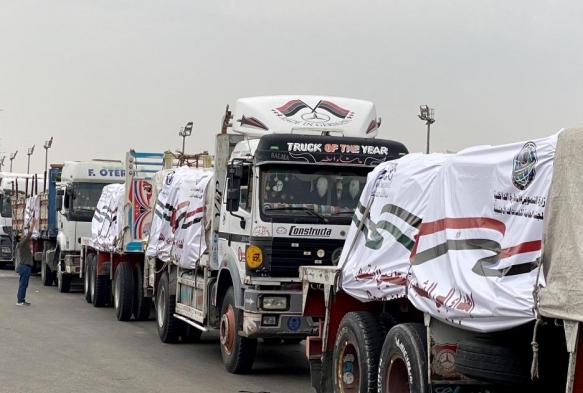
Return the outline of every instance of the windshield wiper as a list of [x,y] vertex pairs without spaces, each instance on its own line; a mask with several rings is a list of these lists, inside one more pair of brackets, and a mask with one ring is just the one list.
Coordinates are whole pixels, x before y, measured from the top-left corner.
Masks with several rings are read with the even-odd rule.
[[279,207],[275,208],[270,208],[265,210],[272,210],[292,210],[290,211],[297,210],[306,211],[307,213],[317,217],[321,219],[323,223],[327,223],[328,221],[326,217],[325,217],[321,214],[313,210],[306,207]]

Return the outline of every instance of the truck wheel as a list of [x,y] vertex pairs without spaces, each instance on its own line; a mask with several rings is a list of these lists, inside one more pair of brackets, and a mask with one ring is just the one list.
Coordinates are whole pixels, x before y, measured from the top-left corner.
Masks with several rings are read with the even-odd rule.
[[404,323],[395,326],[390,330],[386,338],[382,347],[378,371],[378,392],[387,393],[406,393],[429,392],[429,386],[427,372],[427,361],[426,348],[427,344],[426,333],[424,325],[420,323]]
[[132,265],[128,262],[120,262],[116,270],[114,281],[114,303],[117,319],[120,321],[130,321],[132,313],[135,287],[133,271]]
[[456,367],[457,371],[466,376],[478,380],[488,382],[499,382],[508,383],[527,384],[531,382],[530,371],[532,359],[532,353],[529,346],[524,349],[518,348],[513,344],[501,341],[490,340],[486,339],[475,338],[470,340],[463,340],[458,342],[456,354]]
[[144,275],[143,277],[144,272],[143,268],[141,264],[137,264],[134,270],[135,287],[133,307],[133,315],[136,320],[143,321],[149,319],[151,308],[152,303],[151,299],[145,296],[144,289]]
[[98,275],[97,268],[97,260],[95,259],[92,265],[91,278],[92,285],[91,286],[92,292],[91,296],[92,300],[93,307],[103,307],[106,303],[108,299],[108,291],[109,277],[102,275]]
[[57,268],[58,280],[58,286],[59,292],[64,293],[69,293],[70,291],[71,279],[71,275],[62,272],[62,266],[60,263]]
[[187,343],[198,343],[200,340],[202,333],[202,331],[192,326],[187,323],[183,323],[182,325],[181,340],[182,342]]
[[170,286],[168,273],[164,272],[159,282],[156,297],[156,317],[159,337],[163,343],[177,343],[180,335],[181,321],[174,317],[176,301],[176,295],[170,295]]
[[334,393],[358,392],[363,393],[377,393],[377,377],[380,352],[385,334],[384,328],[379,315],[368,312],[350,312],[345,315],[339,326],[333,353],[332,368]]
[[227,291],[221,305],[220,335],[221,347],[221,351],[223,362],[227,371],[234,374],[242,374],[251,370],[256,355],[257,343],[257,339],[251,339],[239,336],[239,327],[242,323],[241,319],[242,315],[241,311],[237,309],[235,303],[234,290],[231,286]]
[[85,268],[83,273],[84,275],[84,294],[85,298],[88,303],[92,303],[92,295],[95,290],[91,288],[92,286],[92,281],[91,274],[93,269],[92,267],[95,258],[95,254],[90,254],[87,256],[87,260],[85,264]]
[[[53,273],[49,267],[47,265],[45,261],[45,258],[43,256],[43,260],[41,263],[41,279],[43,286],[52,286],[54,281],[54,278]],[[47,254],[43,252],[44,256],[45,255]]]

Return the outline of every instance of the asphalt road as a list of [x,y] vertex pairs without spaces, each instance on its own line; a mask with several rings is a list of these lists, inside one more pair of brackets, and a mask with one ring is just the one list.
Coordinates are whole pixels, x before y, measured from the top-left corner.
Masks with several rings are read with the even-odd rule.
[[227,373],[222,363],[217,333],[203,333],[201,344],[162,344],[158,337],[154,320],[143,322],[118,322],[112,308],[95,308],[86,302],[81,292],[60,294],[56,287],[42,287],[39,276],[32,276],[26,299],[33,304],[29,307],[16,307],[17,275],[10,270],[0,270],[0,393],[23,392],[63,393],[72,392],[194,392],[198,393],[241,392],[297,393],[311,392],[308,367],[303,345],[287,345],[270,346],[260,342],[252,374],[240,376]]

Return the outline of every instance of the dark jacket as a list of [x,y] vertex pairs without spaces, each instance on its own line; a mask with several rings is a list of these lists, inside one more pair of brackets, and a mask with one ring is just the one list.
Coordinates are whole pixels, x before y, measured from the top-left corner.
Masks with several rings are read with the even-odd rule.
[[29,241],[32,235],[32,230],[30,230],[26,236],[20,241],[16,243],[15,257],[17,266],[21,265],[27,265],[33,267],[33,256],[29,245]]

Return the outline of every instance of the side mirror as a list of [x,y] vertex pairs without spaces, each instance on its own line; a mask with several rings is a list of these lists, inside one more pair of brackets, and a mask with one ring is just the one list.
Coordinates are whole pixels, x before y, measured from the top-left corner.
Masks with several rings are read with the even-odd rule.
[[243,173],[243,169],[241,165],[233,166],[235,165],[230,165],[228,169],[228,183],[226,203],[226,210],[230,212],[237,212],[239,208],[240,201],[241,185],[241,180]]
[[61,189],[58,189],[56,193],[57,196],[62,196],[64,195],[64,191],[61,187]]
[[69,209],[70,205],[70,198],[67,194],[64,198],[64,201],[63,205],[65,209]]
[[226,209],[227,211],[232,212],[236,212],[239,210],[240,198],[240,189],[236,188],[229,188],[227,192]]
[[57,193],[56,200],[56,209],[57,211],[61,211],[63,206],[63,197],[62,193],[60,194]]

